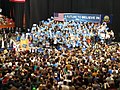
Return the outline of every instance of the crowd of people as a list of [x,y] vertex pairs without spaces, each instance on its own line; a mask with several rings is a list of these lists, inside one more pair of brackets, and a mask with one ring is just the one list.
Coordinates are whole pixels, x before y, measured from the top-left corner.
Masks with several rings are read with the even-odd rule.
[[[0,90],[56,90],[110,90],[114,89],[115,90],[120,89],[120,44],[118,43],[111,43],[114,38],[114,34],[112,30],[109,30],[109,28],[105,22],[101,24],[97,23],[83,22],[75,21],[71,21],[67,22],[67,21],[62,22],[54,21],[53,19],[49,19],[46,21],[41,21],[39,25],[34,24],[31,30],[28,30],[28,32],[22,34],[18,32],[15,34],[17,34],[16,41],[18,42],[21,40],[29,39],[29,44],[30,50],[23,51],[19,51],[19,53],[15,48],[12,50],[5,50],[1,52],[0,53]],[[36,47],[34,50],[31,48]]]
[[0,25],[12,24],[13,22],[13,20],[8,18],[7,17],[0,14]]
[[58,46],[59,45],[64,45],[69,48],[71,47],[75,48],[73,47],[78,47],[80,46],[85,47],[83,46],[88,47],[90,44],[90,42],[93,46],[95,43],[96,42],[100,40],[103,44],[104,42],[109,44],[114,37],[114,34],[112,30],[109,33],[109,28],[108,28],[106,23],[104,22],[102,25],[97,23],[81,22],[76,21],[75,23],[75,21],[65,22],[57,22],[53,20],[49,19],[47,20],[49,21],[42,21],[39,26],[39,28],[37,25],[33,25],[32,32],[27,34],[28,37],[33,39],[33,42],[35,42],[35,44],[33,43],[31,43],[35,46],[36,42],[40,43],[40,44],[42,43],[44,47],[47,43],[48,44],[50,45],[51,43]]

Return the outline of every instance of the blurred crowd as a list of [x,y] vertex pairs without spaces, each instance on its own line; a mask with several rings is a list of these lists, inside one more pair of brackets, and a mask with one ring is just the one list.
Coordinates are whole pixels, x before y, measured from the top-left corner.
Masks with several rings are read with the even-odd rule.
[[0,25],[12,24],[13,22],[13,20],[8,18],[7,17],[0,14]]
[[[27,32],[22,34],[18,32],[15,33],[17,34],[16,41],[18,42],[21,40],[29,39],[29,44],[31,48],[30,50],[23,51],[19,51],[19,53],[16,49],[10,50],[5,50],[0,52],[0,90],[111,90],[115,90],[120,89],[120,44],[118,43],[111,43],[114,38],[114,32],[111,30],[109,28],[105,22],[101,24],[75,21],[71,21],[67,22],[67,21],[62,22],[54,21],[53,19],[49,19],[46,21],[41,21],[39,25],[35,24],[33,25],[32,29]],[[33,51],[32,47],[37,47]]]
[[[33,24],[32,31],[22,35],[22,39],[28,38],[30,41],[31,46],[38,46],[43,45],[41,46],[49,47],[49,45],[54,44],[51,46],[55,45],[58,46],[62,45],[62,47],[65,46],[68,48],[83,47],[88,47],[92,45],[93,46],[96,42],[101,41],[99,42],[110,44],[111,42],[114,38],[114,32],[111,30],[109,28],[105,22],[101,23],[103,24],[95,23],[86,22],[70,21],[69,22],[67,21],[61,22],[55,21],[51,19],[48,19],[48,21],[41,21],[39,25]],[[18,39],[19,41],[20,39],[20,38]]]

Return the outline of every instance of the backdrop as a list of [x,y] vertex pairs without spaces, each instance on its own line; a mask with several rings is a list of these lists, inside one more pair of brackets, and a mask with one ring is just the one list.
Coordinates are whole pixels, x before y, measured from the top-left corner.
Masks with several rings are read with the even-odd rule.
[[113,21],[112,25],[109,25],[112,27],[110,28],[114,30],[116,36],[116,40],[119,40],[120,36],[120,32],[119,28],[120,24],[120,18],[119,20],[120,14],[120,4],[119,6],[120,0],[26,0],[26,2],[24,3],[13,3],[8,1],[10,0],[0,0],[0,7],[4,8],[3,9],[3,14],[9,16],[13,17],[15,19],[16,25],[16,26],[21,27],[23,27],[23,21],[24,23],[26,28],[30,28],[31,27],[33,23],[37,23],[41,20],[46,19],[51,16],[53,16],[53,13],[56,12],[65,12],[69,13],[73,12],[78,13],[86,13],[103,14],[112,14],[113,16]]

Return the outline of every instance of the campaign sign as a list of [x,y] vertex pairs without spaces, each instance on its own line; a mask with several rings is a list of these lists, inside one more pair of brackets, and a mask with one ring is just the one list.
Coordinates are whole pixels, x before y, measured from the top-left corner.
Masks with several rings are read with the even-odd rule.
[[67,21],[75,21],[88,22],[100,23],[101,21],[101,14],[89,14],[75,13],[64,13],[64,20]]

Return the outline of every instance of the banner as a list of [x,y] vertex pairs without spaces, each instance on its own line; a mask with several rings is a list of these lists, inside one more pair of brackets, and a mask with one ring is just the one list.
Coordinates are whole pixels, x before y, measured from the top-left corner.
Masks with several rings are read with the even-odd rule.
[[85,22],[89,22],[100,23],[101,21],[101,14],[89,14],[75,13],[54,13],[54,20],[59,21],[76,21]]
[[67,21],[75,21],[88,22],[100,23],[101,19],[101,14],[88,14],[74,13],[64,13],[64,20]]
[[25,2],[25,0],[9,0],[12,2]]

